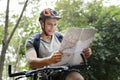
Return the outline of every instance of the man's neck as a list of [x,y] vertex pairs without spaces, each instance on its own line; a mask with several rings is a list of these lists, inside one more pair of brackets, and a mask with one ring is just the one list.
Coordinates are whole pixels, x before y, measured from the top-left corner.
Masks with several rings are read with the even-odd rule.
[[51,35],[47,35],[43,32],[42,31],[41,36],[43,39],[44,40],[48,42],[50,42],[52,37]]

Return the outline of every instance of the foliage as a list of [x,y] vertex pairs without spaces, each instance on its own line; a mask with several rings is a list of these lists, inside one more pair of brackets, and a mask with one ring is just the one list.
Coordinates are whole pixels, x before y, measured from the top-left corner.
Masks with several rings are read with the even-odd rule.
[[62,30],[66,30],[67,27],[80,26],[78,27],[82,26],[81,27],[85,25],[87,25],[87,20],[85,16],[83,15],[82,15],[84,11],[84,6],[81,7],[82,4],[83,6],[83,1],[79,0],[60,0],[60,2],[57,2],[56,5],[57,5],[56,10],[60,11],[58,12],[62,14],[61,15],[62,19],[60,20],[58,24],[60,24],[58,27],[60,31]]
[[[96,68],[96,70],[100,70],[99,73],[100,71],[102,75],[101,80],[105,79],[110,80],[110,79],[114,80],[118,80],[119,78],[120,72],[119,74],[120,70],[119,72],[120,66],[120,49],[119,51],[120,44],[120,40],[119,42],[120,36],[119,38],[120,23],[119,25],[120,18],[117,17],[120,16],[120,12],[119,14],[120,9],[119,7],[111,6],[110,7],[102,9],[102,11],[101,11],[99,16],[98,19],[94,25],[97,29],[98,27],[99,34],[97,41],[94,43],[97,43],[93,45],[94,48],[92,49],[96,50],[95,53],[94,57],[93,58],[94,62],[96,60],[98,62],[100,61],[101,63],[100,64],[96,63],[98,65],[96,66],[101,66],[101,68]],[[98,76],[100,75],[96,75],[96,79]],[[95,58],[96,56],[97,60]]]
[[57,3],[56,9],[61,13],[62,18],[59,23],[60,30],[61,29],[65,29],[68,27],[74,27],[72,26],[81,27],[93,26],[98,29],[98,31],[95,38],[93,43],[92,46],[93,55],[88,60],[88,61],[91,66],[90,70],[85,75],[87,80],[120,80],[120,76],[119,78],[120,72],[120,48],[119,50],[120,44],[120,22],[120,7],[118,6],[111,6],[107,7],[103,6],[103,0],[99,1],[95,0],[86,4],[80,0],[69,0],[71,1],[65,0],[59,0]]

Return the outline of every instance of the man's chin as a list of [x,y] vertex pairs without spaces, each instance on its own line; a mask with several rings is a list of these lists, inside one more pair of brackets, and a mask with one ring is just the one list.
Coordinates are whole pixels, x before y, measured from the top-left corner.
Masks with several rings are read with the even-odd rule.
[[48,36],[51,36],[55,33],[48,33]]

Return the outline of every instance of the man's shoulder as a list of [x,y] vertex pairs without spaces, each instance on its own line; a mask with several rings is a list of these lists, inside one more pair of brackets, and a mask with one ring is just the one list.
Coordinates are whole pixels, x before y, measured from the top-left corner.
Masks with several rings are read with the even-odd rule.
[[59,32],[55,32],[55,36],[62,36],[63,38],[63,35]]
[[57,37],[60,42],[62,42],[63,38],[63,35],[61,33],[57,32],[55,32],[55,36]]
[[34,33],[31,35],[26,39],[26,43],[31,42],[33,43],[35,39],[39,39],[39,37],[40,33],[36,32],[37,33]]
[[33,34],[33,38],[39,40],[40,38],[40,34],[41,33],[37,32]]

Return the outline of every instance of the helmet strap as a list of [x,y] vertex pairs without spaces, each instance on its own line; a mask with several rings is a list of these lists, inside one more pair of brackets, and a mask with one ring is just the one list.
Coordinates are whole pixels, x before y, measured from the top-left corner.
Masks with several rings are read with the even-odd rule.
[[44,27],[43,25],[42,29],[46,36],[48,36],[48,34],[45,30],[45,23],[46,19],[44,19],[43,21],[44,23]]

